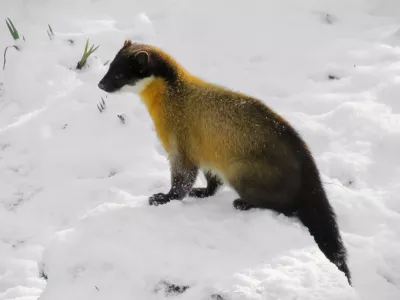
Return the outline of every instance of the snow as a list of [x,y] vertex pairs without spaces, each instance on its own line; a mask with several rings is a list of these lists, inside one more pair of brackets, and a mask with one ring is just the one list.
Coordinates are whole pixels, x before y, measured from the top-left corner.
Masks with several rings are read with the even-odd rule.
[[[8,49],[6,69],[0,72],[0,283],[0,300],[99,299],[209,299],[215,293],[226,299],[310,300],[315,299],[400,299],[400,119],[400,49],[400,3],[394,0],[303,0],[203,1],[117,0],[26,1],[15,0],[0,2],[1,16],[9,16],[27,40],[18,42],[22,50]],[[201,200],[188,198],[157,207],[147,206],[148,196],[169,190],[169,170],[164,151],[156,137],[150,117],[137,95],[107,95],[96,86],[108,68],[102,64],[113,58],[126,39],[155,44],[165,49],[193,73],[205,79],[260,98],[285,117],[299,130],[315,155],[330,200],[336,211],[340,228],[348,251],[354,287],[349,287],[343,274],[323,256],[306,229],[296,220],[260,210],[241,212],[233,209],[234,192],[227,187],[213,197]],[[75,67],[82,54],[86,38],[100,47],[88,61],[89,67],[78,72]],[[160,286],[163,281],[190,288],[180,295],[165,294]],[[0,28],[0,50],[13,43],[4,23]],[[56,36],[50,41],[46,33],[47,24],[51,24]],[[103,97],[107,107],[100,113],[96,106]],[[198,177],[197,186],[205,185],[204,177]],[[121,122],[117,115],[123,115],[125,123]]]

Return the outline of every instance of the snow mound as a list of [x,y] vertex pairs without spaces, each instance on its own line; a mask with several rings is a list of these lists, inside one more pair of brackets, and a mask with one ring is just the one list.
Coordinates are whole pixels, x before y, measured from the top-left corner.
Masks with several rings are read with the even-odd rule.
[[[322,255],[306,230],[296,223],[267,211],[237,212],[225,198],[229,198],[229,193],[216,199],[200,201],[188,199],[181,203],[174,201],[162,207],[148,207],[146,197],[132,197],[132,204],[127,205],[110,202],[99,206],[86,214],[73,228],[60,232],[45,251],[41,270],[48,278],[48,287],[39,299],[111,299],[160,299],[164,294],[156,290],[157,285],[164,281],[189,287],[179,299],[208,299],[215,292],[228,299],[294,299],[357,299],[353,289],[349,286],[344,275]],[[60,295],[60,286],[65,291]]]

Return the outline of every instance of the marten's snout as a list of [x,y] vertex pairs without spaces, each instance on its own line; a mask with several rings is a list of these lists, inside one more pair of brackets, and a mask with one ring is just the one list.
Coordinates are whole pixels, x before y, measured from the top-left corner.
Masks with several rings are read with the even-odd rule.
[[113,90],[109,87],[111,86],[108,84],[103,80],[102,80],[98,83],[98,87],[102,90],[107,92],[111,92]]
[[103,79],[98,83],[98,87],[102,90],[110,93],[115,91],[118,90],[118,86],[117,88],[112,82],[108,82]]
[[102,84],[101,80],[98,85],[98,86],[101,90],[105,90],[105,86],[103,82]]

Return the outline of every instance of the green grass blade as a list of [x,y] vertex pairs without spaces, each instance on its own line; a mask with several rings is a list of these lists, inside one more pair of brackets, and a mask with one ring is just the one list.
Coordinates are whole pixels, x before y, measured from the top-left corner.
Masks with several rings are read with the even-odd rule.
[[6,22],[6,23],[11,35],[12,35],[13,39],[15,40],[19,39],[19,35],[17,30],[9,17],[8,19],[7,17]]
[[14,34],[15,32],[15,26],[12,25],[12,22],[10,18],[7,18],[6,21],[8,27],[11,33]]
[[95,52],[99,47],[98,45],[97,47],[93,49],[94,44],[89,52],[89,55],[88,56]]
[[[11,26],[12,30],[11,35],[12,33],[12,35],[15,40],[19,38],[19,36],[18,32],[10,18],[7,18]],[[7,22],[7,25],[9,28],[11,30],[9,25]]]
[[6,23],[11,35],[14,36],[13,31],[8,21],[6,19]]
[[87,39],[85,48],[84,52],[84,56],[87,52],[88,47],[89,39]]
[[13,23],[9,17],[8,19],[14,31],[16,31],[16,29]]
[[10,32],[10,33],[15,41],[16,38],[15,33],[8,22],[6,21],[7,26]]
[[78,63],[77,65],[77,69],[80,69],[84,67],[86,63],[89,56],[98,49],[100,45],[99,44],[96,48],[94,44],[92,45],[91,46],[89,50],[88,51],[89,43],[89,39],[87,39],[83,55],[82,55],[81,59]]

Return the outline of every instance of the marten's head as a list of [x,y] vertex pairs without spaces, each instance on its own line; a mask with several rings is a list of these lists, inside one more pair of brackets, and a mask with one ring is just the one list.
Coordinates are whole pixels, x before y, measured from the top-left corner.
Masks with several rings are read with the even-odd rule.
[[140,94],[145,88],[149,84],[156,78],[161,78],[170,83],[176,81],[178,76],[177,64],[166,54],[157,48],[147,45],[133,43],[128,39],[124,44],[111,63],[108,71],[98,84],[99,88],[107,92],[111,93],[119,91],[126,91]]

